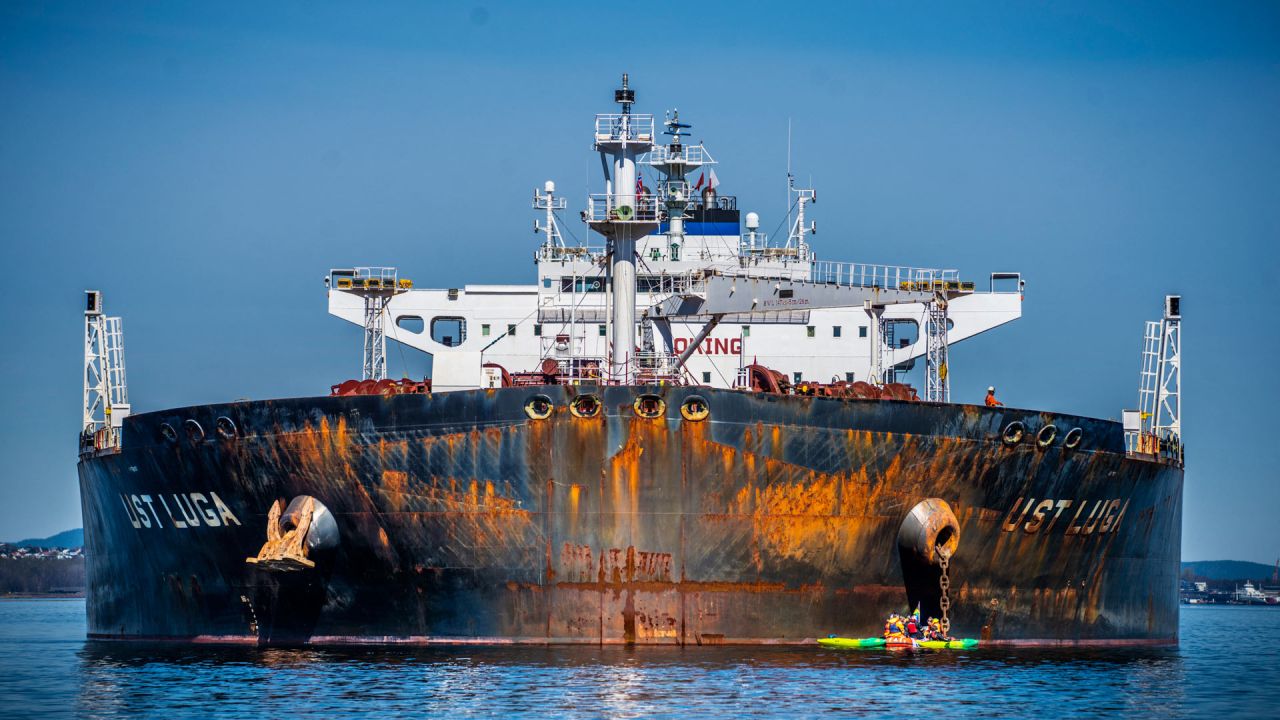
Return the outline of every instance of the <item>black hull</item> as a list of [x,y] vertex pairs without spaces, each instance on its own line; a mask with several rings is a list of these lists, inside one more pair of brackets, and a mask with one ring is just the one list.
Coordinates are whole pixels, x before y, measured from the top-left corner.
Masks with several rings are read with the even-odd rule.
[[[947,501],[959,522],[959,544],[949,566],[952,634],[1010,643],[1171,643],[1177,640],[1182,468],[1125,457],[1120,427],[1113,422],[1004,408],[796,397],[698,388],[602,388],[603,416],[576,418],[566,410],[574,388],[546,387],[396,396],[323,397],[192,407],[131,416],[125,421],[122,452],[83,457],[79,469],[88,558],[88,630],[93,637],[265,643],[443,642],[642,643],[798,642],[830,634],[879,635],[886,614],[916,601],[937,612],[939,571],[899,550],[899,530],[914,505],[931,497]],[[336,549],[316,555],[316,568],[288,574],[246,564],[262,547],[271,503],[301,495],[315,496],[335,514],[341,538]],[[664,419],[637,418],[631,403],[640,392],[655,392],[667,401]],[[695,393],[708,399],[711,417],[698,423],[680,417],[681,401]],[[537,393],[550,396],[556,409],[544,421],[528,417],[525,402]],[[1014,419],[1027,425],[1027,439],[1010,447],[1000,431]],[[1049,422],[1061,429],[1055,441],[1041,449],[1034,434]],[[1084,431],[1079,449],[1065,449],[1062,437],[1073,426]],[[230,438],[215,432],[219,416],[235,422]],[[186,420],[198,421],[204,439],[187,435]],[[162,422],[178,430],[176,442],[161,437]]]

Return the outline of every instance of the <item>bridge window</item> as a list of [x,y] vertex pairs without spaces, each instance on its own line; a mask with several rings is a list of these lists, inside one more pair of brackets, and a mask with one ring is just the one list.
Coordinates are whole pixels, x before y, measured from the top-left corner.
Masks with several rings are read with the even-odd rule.
[[490,336],[491,332],[491,328],[490,324],[482,324],[482,336],[486,337]]
[[418,334],[422,333],[425,328],[425,323],[422,317],[406,315],[396,318],[396,325],[400,328],[413,333]]
[[742,337],[749,337],[751,329],[749,325],[742,325],[741,328],[741,333]]
[[840,338],[842,335],[842,327],[837,325],[832,327],[832,333],[834,338]]
[[815,337],[815,326],[806,326],[806,331],[807,337],[811,338]]
[[868,333],[868,326],[859,326],[859,338],[866,338]]
[[542,336],[542,324],[533,324],[533,332],[535,336],[540,337]]
[[507,324],[507,336],[515,336],[517,326],[513,324]]
[[705,370],[702,374],[702,379],[703,383],[711,383],[711,372]]
[[460,345],[466,340],[466,319],[461,317],[436,317],[431,320],[431,336],[433,340],[447,347],[455,347]]
[[607,326],[603,324],[598,326],[598,333],[600,337],[605,337],[607,334]]
[[561,292],[568,293],[603,292],[605,288],[603,278],[597,277],[561,277]]

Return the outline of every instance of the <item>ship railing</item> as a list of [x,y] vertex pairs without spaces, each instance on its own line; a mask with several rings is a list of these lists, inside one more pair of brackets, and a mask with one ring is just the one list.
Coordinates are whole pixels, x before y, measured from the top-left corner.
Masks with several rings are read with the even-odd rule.
[[737,196],[733,195],[718,195],[710,199],[710,208],[707,207],[707,199],[702,197],[695,191],[690,198],[688,204],[685,209],[687,213],[692,212],[701,212],[706,209],[719,210],[737,210]]
[[908,290],[916,291],[927,290],[960,289],[958,271],[953,269],[937,269],[826,261],[813,261],[810,280],[814,282],[856,287]]
[[653,143],[655,126],[653,114],[631,114],[611,113],[609,114],[596,114],[595,119],[595,138],[598,143],[621,142],[625,140],[630,142],[645,143]]
[[677,356],[668,353],[656,351],[649,352],[641,351],[631,355],[628,362],[628,376],[634,378],[637,384],[684,385],[687,379],[686,372],[676,364]]
[[607,385],[618,384],[609,378],[607,369],[609,365],[607,358],[595,356],[577,356],[569,358],[550,356],[546,359],[553,359],[557,364],[556,378],[558,383],[570,385],[592,384]]
[[588,206],[584,218],[589,222],[631,222],[648,223],[659,222],[664,219],[658,195],[650,193],[636,194],[628,198],[620,198],[614,194],[599,193],[589,195]]
[[1158,433],[1144,430],[1140,431],[1125,431],[1126,452],[1131,456],[1168,464],[1182,465],[1184,461],[1184,448],[1180,437],[1171,431],[1163,430]]
[[1021,294],[1024,290],[1025,284],[1019,272],[994,272],[990,274],[989,293],[996,294]]
[[551,245],[544,245],[539,246],[536,256],[537,260],[580,260],[593,263],[605,256],[607,252],[605,248],[600,246],[567,246]]
[[740,236],[739,255],[743,268],[752,263],[758,264],[761,260],[788,262],[808,262],[812,260],[812,254],[807,244],[795,245],[774,243],[770,244],[767,233],[759,232],[745,233]]
[[770,273],[772,277],[850,287],[889,289],[920,292],[931,291],[950,291],[973,292],[973,283],[961,282],[957,269],[939,269],[815,260],[792,268],[782,268]]
[[393,267],[356,267],[354,270],[356,279],[376,279],[384,281],[390,280],[394,283],[397,277],[397,268]]
[[398,278],[398,270],[394,267],[388,267],[369,266],[351,268],[331,269],[329,277],[329,287],[341,290],[363,289],[370,290],[407,290],[412,288],[412,280]]
[[648,274],[637,277],[637,291],[654,295],[667,295],[684,294],[704,291],[706,287],[706,278],[712,271],[702,269],[676,273]]
[[682,162],[687,166],[700,166],[716,163],[702,144],[698,145],[682,145],[679,153],[672,152],[671,146],[657,145],[651,151],[640,158],[640,162],[654,166],[674,164]]

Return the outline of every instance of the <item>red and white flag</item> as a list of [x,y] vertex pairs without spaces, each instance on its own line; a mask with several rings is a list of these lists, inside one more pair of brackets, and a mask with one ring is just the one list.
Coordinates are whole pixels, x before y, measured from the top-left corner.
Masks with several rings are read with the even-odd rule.
[[709,178],[708,187],[712,189],[716,188],[720,183],[714,169],[710,170]]

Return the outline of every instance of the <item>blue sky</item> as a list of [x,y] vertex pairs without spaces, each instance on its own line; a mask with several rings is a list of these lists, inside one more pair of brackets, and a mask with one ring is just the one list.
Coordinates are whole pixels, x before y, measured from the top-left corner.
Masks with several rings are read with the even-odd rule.
[[[1272,527],[1280,486],[1271,443],[1280,393],[1269,368],[1280,352],[1273,307],[1280,263],[1280,6],[1273,3],[697,3],[671,4],[439,3],[0,3],[0,246],[7,271],[0,287],[5,471],[0,480],[0,539],[41,535],[80,525],[75,469],[83,288],[102,288],[110,313],[124,315],[131,398],[139,410],[236,399],[316,394],[359,371],[359,330],[326,315],[321,277],[331,265],[396,264],[421,286],[531,281],[530,191],[550,177],[576,204],[597,167],[587,136],[591,114],[608,110],[618,74],[630,71],[643,112],[678,107],[719,160],[722,186],[772,228],[782,216],[787,122],[794,124],[793,165],[819,189],[817,249],[823,258],[958,268],[973,279],[1012,268],[1029,281],[1023,320],[953,350],[954,398],[974,402],[992,382],[1009,404],[1110,417],[1135,404],[1142,321],[1155,318],[1167,291],[1186,295],[1184,559],[1276,560],[1280,546]],[[392,349],[391,370],[422,374],[423,359]]]

